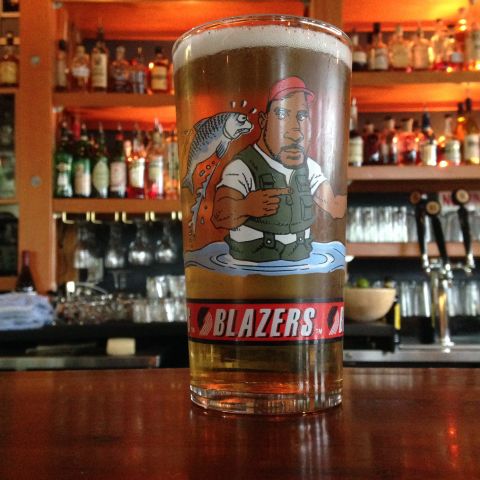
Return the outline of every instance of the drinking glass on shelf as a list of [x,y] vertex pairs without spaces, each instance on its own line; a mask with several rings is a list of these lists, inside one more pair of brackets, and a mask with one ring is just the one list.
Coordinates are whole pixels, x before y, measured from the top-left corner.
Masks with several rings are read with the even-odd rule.
[[125,265],[126,249],[122,241],[122,232],[121,225],[117,223],[113,223],[110,227],[110,235],[109,240],[105,254],[105,261],[104,259],[105,267],[112,269],[124,268]]
[[377,220],[378,224],[377,227],[378,231],[378,235],[377,240],[381,242],[390,242],[395,241],[395,237],[392,235],[392,231],[393,217],[392,219],[393,210],[391,206],[381,206],[377,208]]
[[165,220],[162,223],[162,234],[160,238],[156,241],[154,253],[155,261],[159,263],[172,263],[176,261],[178,257],[178,252],[173,239],[172,234],[170,227],[170,223]]
[[359,226],[362,230],[363,235],[362,236],[364,242],[378,242],[378,224],[376,212],[376,208],[372,206],[367,206],[365,207],[361,207],[361,222]]
[[136,227],[137,229],[135,239],[130,243],[128,255],[128,260],[131,265],[140,266],[147,266],[152,264],[153,260],[153,254],[150,245],[147,227],[147,223],[136,221]]
[[76,244],[74,252],[74,268],[81,270],[87,270],[92,267],[94,262],[93,247],[90,234],[86,223],[83,222],[78,225],[77,231],[77,235]]

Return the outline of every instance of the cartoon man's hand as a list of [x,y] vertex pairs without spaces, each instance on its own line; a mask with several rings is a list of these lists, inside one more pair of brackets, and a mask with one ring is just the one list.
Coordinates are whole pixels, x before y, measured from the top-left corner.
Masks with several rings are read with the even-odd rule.
[[290,194],[290,188],[276,188],[271,189],[250,191],[243,201],[245,210],[249,216],[258,217],[270,216],[277,212],[280,204],[280,196]]

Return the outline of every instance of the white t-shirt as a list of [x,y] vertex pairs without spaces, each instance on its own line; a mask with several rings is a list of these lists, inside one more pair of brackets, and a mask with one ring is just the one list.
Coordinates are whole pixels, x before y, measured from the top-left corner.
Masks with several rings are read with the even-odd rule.
[[[233,159],[226,167],[223,172],[221,180],[217,186],[217,189],[223,186],[237,190],[245,197],[250,192],[256,190],[254,178],[246,164],[241,159]],[[308,176],[312,195],[326,179],[322,172],[320,165],[311,158],[307,158]],[[263,238],[263,233],[253,228],[243,225],[229,231],[230,235],[233,240],[240,242]],[[294,169],[287,168],[279,162],[272,159],[268,156],[255,144],[253,147],[265,160],[271,168],[284,175],[286,179],[286,184],[289,185]],[[288,244],[296,241],[296,234],[285,234],[283,235],[275,235],[275,239],[285,244]],[[307,229],[304,237],[309,238],[311,229]]]

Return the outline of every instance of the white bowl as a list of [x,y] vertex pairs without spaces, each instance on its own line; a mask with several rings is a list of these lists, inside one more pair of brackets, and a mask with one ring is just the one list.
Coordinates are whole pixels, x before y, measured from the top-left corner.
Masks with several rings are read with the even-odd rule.
[[345,309],[345,315],[346,319],[358,322],[370,322],[378,320],[384,317],[388,312],[392,306],[395,298],[396,292],[395,288],[359,288],[345,287],[344,293]]

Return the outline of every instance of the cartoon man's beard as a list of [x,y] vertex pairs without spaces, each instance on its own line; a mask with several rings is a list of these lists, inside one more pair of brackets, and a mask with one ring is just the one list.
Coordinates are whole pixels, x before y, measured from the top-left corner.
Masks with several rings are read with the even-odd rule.
[[[303,163],[306,159],[306,155],[305,150],[302,146],[294,143],[287,146],[281,148],[279,154],[274,154],[267,140],[266,135],[266,128],[263,133],[263,138],[264,144],[268,150],[269,155],[272,159],[285,166],[292,169],[297,169],[301,167]],[[280,154],[290,149],[296,149],[300,150],[299,154],[302,155],[302,161],[297,164],[291,165],[286,165],[282,162]]]

